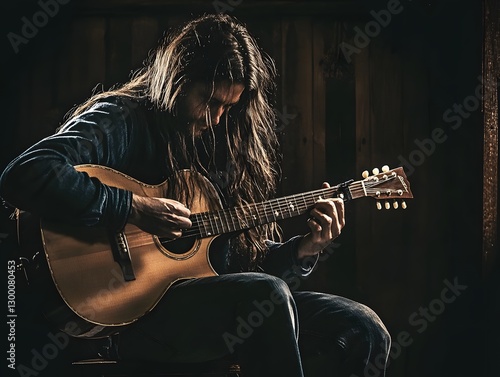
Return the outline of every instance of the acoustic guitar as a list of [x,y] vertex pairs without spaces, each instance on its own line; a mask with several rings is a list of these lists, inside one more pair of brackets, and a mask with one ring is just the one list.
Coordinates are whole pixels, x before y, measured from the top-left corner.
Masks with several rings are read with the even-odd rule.
[[[214,253],[221,249],[226,241],[225,236],[254,227],[307,213],[320,198],[340,197],[347,201],[364,197],[370,197],[383,201],[385,205],[406,208],[405,199],[413,198],[409,183],[402,167],[390,171],[386,166],[381,173],[370,176],[365,172],[363,180],[346,182],[335,186],[233,208],[223,208],[221,204],[216,188],[206,179],[194,171],[181,171],[188,182],[204,182],[204,188],[192,191],[190,204],[192,227],[183,231],[182,237],[174,240],[165,239],[149,234],[130,224],[126,225],[121,233],[111,234],[101,227],[84,227],[40,219],[39,227],[43,249],[52,280],[57,292],[57,299],[47,300],[44,314],[70,335],[89,338],[103,337],[119,331],[122,327],[134,322],[152,310],[173,283],[181,279],[218,275],[211,262]],[[104,184],[128,190],[137,195],[152,197],[164,197],[171,182],[167,181],[158,185],[148,185],[110,168],[97,165],[78,165],[76,169],[98,179]]]

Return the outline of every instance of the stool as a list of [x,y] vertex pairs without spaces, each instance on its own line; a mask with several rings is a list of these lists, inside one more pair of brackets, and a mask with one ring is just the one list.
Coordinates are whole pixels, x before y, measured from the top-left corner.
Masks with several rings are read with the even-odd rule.
[[191,364],[164,364],[145,362],[130,362],[121,360],[103,359],[88,359],[86,360],[73,361],[71,375],[75,377],[189,377],[241,377],[241,371],[239,365],[223,360],[211,362]]
[[241,377],[241,372],[240,367],[229,357],[207,362],[199,363],[169,363],[147,362],[122,360],[118,358],[116,335],[106,338],[107,344],[101,348],[101,352],[97,353],[97,357],[73,361],[70,368],[69,375],[77,377],[183,377]]

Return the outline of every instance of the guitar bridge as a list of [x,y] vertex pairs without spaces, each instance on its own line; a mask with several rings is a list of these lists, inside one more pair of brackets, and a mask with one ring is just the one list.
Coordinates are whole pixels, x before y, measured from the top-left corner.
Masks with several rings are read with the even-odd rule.
[[125,235],[122,231],[111,235],[110,240],[111,247],[113,255],[113,259],[118,263],[120,267],[125,281],[132,281],[136,279],[132,264],[130,252],[127,240]]

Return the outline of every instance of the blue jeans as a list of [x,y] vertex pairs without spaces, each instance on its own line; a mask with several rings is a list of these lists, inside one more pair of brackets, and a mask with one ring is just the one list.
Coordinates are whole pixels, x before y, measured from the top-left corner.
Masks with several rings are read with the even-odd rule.
[[[244,376],[302,377],[306,371],[307,376],[374,376],[373,368],[379,368],[379,376],[383,376],[390,346],[390,336],[378,316],[366,306],[339,296],[314,292],[291,292],[287,284],[279,278],[263,273],[237,273],[182,281],[171,287],[153,310],[119,335],[119,354],[121,358],[131,360],[146,360],[158,362],[200,362],[217,359],[233,354],[241,366]],[[307,374],[307,365],[311,366],[311,374]],[[372,373],[365,372],[368,365]]]

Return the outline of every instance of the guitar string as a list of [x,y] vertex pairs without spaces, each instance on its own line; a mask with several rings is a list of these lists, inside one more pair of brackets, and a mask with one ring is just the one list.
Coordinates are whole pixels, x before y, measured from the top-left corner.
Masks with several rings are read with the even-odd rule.
[[[313,196],[322,193],[324,197],[338,192],[340,185],[336,186],[322,189],[300,194],[296,194],[281,198],[277,198],[261,203],[247,205],[246,212],[242,213],[245,217],[238,216],[237,210],[243,207],[228,208],[216,211],[210,214],[204,213],[194,214],[196,215],[192,223],[192,227],[184,231],[183,237],[187,237],[195,235],[201,235],[200,225],[204,225],[207,220],[214,220],[215,224],[220,224],[224,233],[225,228],[230,231],[247,228],[264,223],[263,219],[265,216],[265,222],[269,223],[286,217],[286,212],[290,213],[290,217],[295,216],[290,212],[297,212],[297,214],[305,213],[308,207],[312,206],[316,200]],[[290,209],[290,205],[293,200],[296,204]],[[303,201],[302,208],[296,200]],[[233,223],[233,229],[228,219],[230,217]],[[235,227],[234,217],[238,224],[238,228]],[[218,227],[214,228],[211,222],[211,228],[218,231]],[[275,215],[277,211],[280,215]],[[202,215],[206,216],[205,220]],[[255,224],[251,225],[252,221]]]
[[[245,206],[219,210],[211,213],[206,212],[195,214],[195,218],[192,222],[193,226],[183,232],[183,236],[192,236],[201,233],[200,225],[205,224],[206,220],[214,220],[214,222],[220,224],[222,229],[226,228],[231,231],[229,221],[225,223],[219,220],[230,218],[237,220],[239,228],[247,228],[252,227],[251,223],[256,221],[262,223],[261,219],[266,218],[266,222],[276,221],[280,217],[275,215],[277,210],[281,215],[285,212],[290,212],[290,203],[293,199],[298,207],[297,199],[301,199],[305,204],[305,208],[313,205],[316,200],[312,196],[315,194],[323,194],[327,196],[338,191],[339,186],[336,186],[301,194],[291,195],[286,197],[273,199],[266,202],[251,204]],[[242,211],[243,219],[238,215],[237,210],[247,206],[245,213]],[[215,230],[213,224],[211,224],[212,230]],[[302,212],[306,209],[303,209],[299,212]],[[311,195],[311,198],[306,197]],[[240,222],[243,221],[243,226]],[[255,218],[257,214],[258,219]]]
[[[290,212],[290,217],[293,216],[291,212],[297,212],[297,215],[302,213],[315,202],[313,195],[321,193],[327,195],[338,192],[338,186],[327,188],[306,193],[293,195],[287,197],[274,199],[267,202],[248,205],[247,212],[243,214],[247,216],[243,219],[244,225],[240,223],[241,218],[237,212],[237,208],[227,208],[213,212],[204,219],[200,215],[209,213],[196,214],[192,227],[184,232],[183,236],[202,235],[201,225],[206,228],[205,224],[205,220],[209,220],[213,233],[220,233],[218,224],[222,230],[222,233],[236,230],[250,227],[264,223],[263,218],[265,216],[265,222],[271,222],[281,219],[278,217],[287,218],[286,212]],[[358,192],[361,193],[365,191],[357,186],[363,187],[361,182],[355,182],[349,187],[352,193]],[[371,182],[365,182],[365,186],[377,186],[381,184],[380,180]],[[303,208],[295,209],[295,208],[301,198],[305,205]],[[365,190],[370,192],[376,193],[377,191],[369,187]],[[296,205],[293,209],[290,206],[292,198]],[[278,210],[271,204],[274,202],[278,204]],[[227,220],[231,218],[233,227],[231,229],[231,223]],[[235,217],[238,224],[238,228],[236,228]],[[275,214],[277,210],[281,216]],[[254,225],[250,225],[253,221]]]
[[[314,194],[323,193],[327,195],[338,192],[338,186],[323,189],[301,194],[292,195],[282,198],[271,199],[270,201],[260,203],[247,205],[248,209],[243,215],[247,215],[250,214],[250,221],[254,216],[252,212],[256,213],[260,217],[265,216],[267,221],[269,217],[274,217],[276,211],[280,212],[289,211],[296,211],[295,208],[298,204],[297,200],[301,199],[304,203],[306,199],[310,202],[311,198],[306,198]],[[237,211],[238,207],[222,209],[212,212],[208,215],[208,212],[200,213],[210,216],[215,221],[221,220],[226,221],[228,225],[229,223],[228,219],[234,220],[233,211],[237,219],[239,218]],[[361,182],[355,182],[350,187],[351,193],[360,193],[365,191],[372,193],[377,193],[369,187],[364,190],[355,186],[362,186]],[[365,182],[365,187],[368,185],[375,186],[380,184],[380,182],[374,181],[372,182]],[[205,222],[202,218],[200,224],[197,217],[192,225],[198,225]],[[306,207],[315,203],[306,203]],[[273,203],[277,203],[279,206],[273,206]],[[292,200],[297,205],[293,206]]]
[[[266,223],[286,218],[289,211],[290,217],[295,216],[290,212],[297,212],[297,215],[305,212],[308,207],[313,205],[316,200],[313,196],[319,194],[329,195],[338,193],[340,185],[331,187],[305,193],[292,195],[281,198],[276,198],[265,202],[247,205],[247,212],[243,212],[244,218],[238,215],[237,210],[244,207],[227,208],[211,212],[207,212],[195,214],[192,223],[192,227],[184,231],[183,237],[188,237],[196,235],[202,235],[201,225],[206,229],[206,220],[210,221],[211,232],[204,231],[208,234],[213,233],[219,234],[219,224],[222,231],[222,233],[236,230],[235,218],[239,229],[243,229],[264,223],[264,216]],[[376,193],[378,190],[371,188],[393,180],[396,176],[389,176],[387,180],[371,181],[360,181],[352,183],[349,187],[351,193]],[[304,208],[299,206],[297,200],[302,200],[304,203]],[[233,226],[231,229],[230,218]],[[363,189],[363,182],[366,187]],[[273,204],[278,204],[276,208]],[[280,215],[275,215],[277,211]],[[240,220],[244,220],[242,225]],[[299,209],[295,209],[298,205]],[[254,225],[250,225],[253,221]]]
[[[301,194],[292,195],[285,197],[272,199],[268,201],[259,203],[254,203],[239,207],[237,207],[222,209],[216,211],[199,213],[196,215],[203,215],[212,214],[212,218],[216,214],[221,214],[218,218],[231,214],[227,212],[238,210],[236,209],[247,207],[247,212],[242,214],[250,214],[252,217],[252,212],[262,216],[270,215],[271,218],[277,210],[282,212],[286,209],[288,212],[289,205],[292,200],[296,202],[298,198],[304,200],[302,197],[310,196],[314,194],[321,193],[328,195],[337,192],[336,188],[332,187]],[[314,200],[313,198],[309,198],[308,201]],[[197,225],[196,220],[192,225]],[[332,191],[331,193],[327,193],[327,191]],[[276,203],[279,205],[272,205]]]

